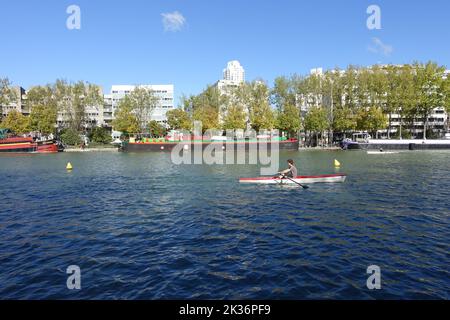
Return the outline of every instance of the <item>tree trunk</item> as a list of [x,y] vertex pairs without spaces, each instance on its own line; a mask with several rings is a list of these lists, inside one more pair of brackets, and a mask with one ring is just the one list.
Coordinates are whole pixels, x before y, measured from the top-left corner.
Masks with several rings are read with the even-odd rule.
[[424,121],[424,127],[423,138],[424,140],[428,139],[426,137],[427,124],[428,116],[425,116]]
[[388,139],[390,139],[391,122],[391,113],[389,113],[388,116],[388,122],[389,120],[388,129]]
[[399,139],[402,140],[402,118],[400,115],[399,124]]

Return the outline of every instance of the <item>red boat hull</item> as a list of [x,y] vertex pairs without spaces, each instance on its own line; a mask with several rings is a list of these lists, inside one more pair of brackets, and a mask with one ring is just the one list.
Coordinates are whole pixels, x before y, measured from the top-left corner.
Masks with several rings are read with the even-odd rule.
[[34,142],[32,138],[28,138],[12,137],[14,138],[0,139],[0,153],[54,153],[58,152],[58,148],[57,144],[52,141],[40,142]]
[[37,152],[40,153],[56,153],[60,150],[58,150],[58,146],[54,143],[52,143],[50,144],[39,145],[39,143],[37,147]]

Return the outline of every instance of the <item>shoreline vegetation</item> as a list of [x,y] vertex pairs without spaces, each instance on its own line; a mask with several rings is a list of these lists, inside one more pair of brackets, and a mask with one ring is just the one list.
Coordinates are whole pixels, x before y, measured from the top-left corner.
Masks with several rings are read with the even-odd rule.
[[[123,138],[140,136],[165,137],[169,130],[192,130],[193,121],[202,121],[203,134],[206,130],[251,129],[256,131],[278,129],[286,138],[300,138],[304,146],[335,145],[337,141],[355,132],[368,132],[372,137],[433,139],[438,138],[449,129],[449,123],[437,123],[430,117],[437,108],[442,108],[442,112],[450,113],[450,80],[445,67],[432,62],[423,63],[415,62],[407,65],[376,65],[368,67],[349,66],[346,70],[335,69],[303,76],[298,74],[277,77],[271,88],[265,80],[260,79],[225,88],[225,93],[212,84],[198,95],[182,96],[179,107],[167,112],[167,125],[148,120],[158,102],[153,92],[139,86],[121,100],[115,113],[111,126],[105,128],[90,119],[87,113],[88,108],[104,104],[100,86],[82,81],[72,83],[65,80],[58,80],[53,84],[31,87],[26,94],[25,105],[27,113],[11,110],[1,119],[0,127],[10,130],[19,135],[31,134],[38,137],[54,136],[70,147],[84,145],[83,137],[87,137],[95,143],[107,145],[112,142],[111,130],[123,132]],[[8,79],[0,77],[0,106],[8,106],[21,99]]]

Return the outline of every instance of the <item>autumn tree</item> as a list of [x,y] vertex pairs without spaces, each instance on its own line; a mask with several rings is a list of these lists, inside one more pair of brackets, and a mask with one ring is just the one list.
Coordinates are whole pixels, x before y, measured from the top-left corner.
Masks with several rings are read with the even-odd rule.
[[125,96],[119,103],[118,108],[115,114],[115,118],[112,123],[114,130],[122,132],[126,135],[134,134],[136,133],[140,133],[140,124],[134,112],[134,107],[132,102],[129,96]]
[[231,130],[240,129],[245,130],[246,128],[246,120],[247,116],[243,109],[242,105],[232,105],[227,108],[225,116],[223,120],[223,124],[222,125],[223,129],[227,130]]
[[167,117],[167,123],[170,129],[175,130],[190,130],[192,126],[192,122],[190,117],[188,113],[182,109],[180,108],[176,108],[178,109],[174,109],[167,111],[166,115]]
[[269,88],[263,81],[258,80],[251,82],[248,86],[248,95],[249,99],[248,103],[249,107],[249,116],[251,125],[254,130],[259,131],[263,129],[266,130],[270,130],[274,128],[275,122],[275,118],[274,113],[270,105],[269,100]]
[[22,115],[22,113],[16,110],[11,110],[8,114],[2,121],[0,125],[3,128],[8,129],[16,134],[21,135],[27,133],[31,131],[30,122],[30,118],[26,116]]
[[193,120],[196,121],[200,121],[202,125],[202,133],[204,133],[208,130],[218,129],[220,127],[219,122],[219,117],[218,110],[215,108],[211,106],[203,106],[205,107],[195,109],[193,115]]
[[436,107],[443,106],[445,105],[445,96],[443,91],[442,93],[443,84],[444,80],[445,68],[429,61],[426,65],[417,63],[413,65],[415,72],[415,84],[416,100],[415,113],[420,115],[423,120],[423,138],[426,139],[426,134],[428,127],[428,120],[431,113]]
[[358,130],[372,132],[372,136],[377,136],[378,130],[385,129],[388,124],[388,118],[381,108],[373,106],[367,109],[360,109],[357,116],[356,121],[357,126],[356,127]]
[[155,120],[151,120],[148,125],[148,129],[150,133],[153,137],[161,137],[165,135],[166,133],[166,129],[163,125],[159,123]]
[[308,112],[305,117],[305,122],[304,127],[305,125],[305,130],[309,131],[314,134],[315,134],[316,140],[317,142],[318,140],[318,135],[323,133],[328,127],[328,123],[327,114],[326,110],[322,107],[312,107]]
[[132,92],[128,96],[128,101],[139,124],[142,133],[146,130],[152,113],[154,109],[158,106],[159,100],[152,90],[142,86],[136,86]]
[[281,131],[287,132],[289,137],[295,137],[301,128],[301,124],[300,113],[299,109],[293,105],[285,105],[282,110],[278,113],[276,121],[276,127]]

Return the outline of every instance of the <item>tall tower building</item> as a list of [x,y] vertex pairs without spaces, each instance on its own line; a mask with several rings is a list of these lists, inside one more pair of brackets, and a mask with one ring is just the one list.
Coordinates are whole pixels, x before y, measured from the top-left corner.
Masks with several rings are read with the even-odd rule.
[[227,67],[223,70],[223,79],[235,82],[240,83],[245,81],[245,73],[244,69],[241,65],[238,60],[234,60],[227,63]]

